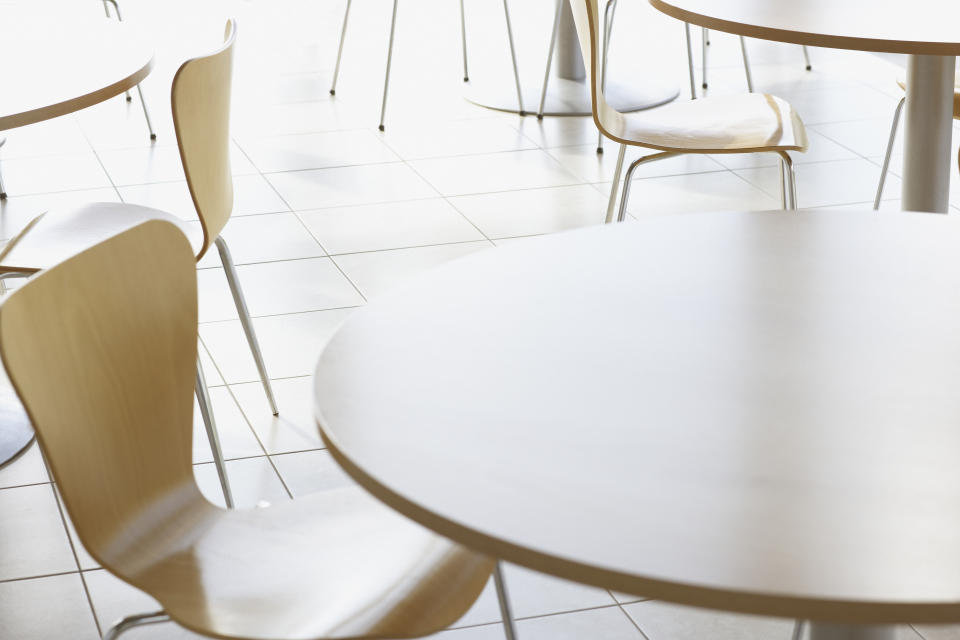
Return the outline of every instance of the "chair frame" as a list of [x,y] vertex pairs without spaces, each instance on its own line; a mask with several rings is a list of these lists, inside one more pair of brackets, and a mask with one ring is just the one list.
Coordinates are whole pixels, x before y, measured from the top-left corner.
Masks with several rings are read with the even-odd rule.
[[[378,129],[385,132],[385,118],[394,45],[394,39],[399,0],[393,0],[391,21],[384,84]],[[518,102],[518,109],[521,116],[526,115],[523,101],[522,90],[513,35],[512,26],[508,4],[508,0],[502,0]],[[337,56],[329,92],[331,96],[336,96],[336,87],[338,79],[352,0],[346,0],[346,4],[339,42]],[[465,13],[464,0],[460,0],[460,19],[463,59],[463,82],[469,82]]]

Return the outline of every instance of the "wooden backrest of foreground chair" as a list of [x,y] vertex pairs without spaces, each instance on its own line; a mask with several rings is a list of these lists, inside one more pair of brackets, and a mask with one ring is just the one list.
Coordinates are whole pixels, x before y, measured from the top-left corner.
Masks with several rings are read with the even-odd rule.
[[138,225],[37,275],[0,305],[0,357],[31,420],[80,539],[96,560],[105,566],[132,566],[138,557],[149,557],[149,550],[130,548],[145,533],[163,536],[158,530],[179,525],[173,514],[201,517],[216,508],[205,502],[194,481],[191,456],[193,396],[197,357],[197,294],[195,258],[185,235],[170,222],[154,220]]
[[233,208],[233,186],[230,162],[230,136],[229,132],[233,55],[236,33],[236,22],[228,19],[225,29],[224,42],[221,48],[211,54],[191,59],[183,63],[174,77],[171,93],[173,119],[182,163],[191,194],[204,234],[202,247],[197,256],[198,261],[214,242],[229,219]]

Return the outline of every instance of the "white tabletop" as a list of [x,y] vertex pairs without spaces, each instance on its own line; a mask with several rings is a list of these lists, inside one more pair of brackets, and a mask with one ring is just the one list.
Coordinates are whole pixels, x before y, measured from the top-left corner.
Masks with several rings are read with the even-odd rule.
[[139,30],[105,17],[102,11],[75,12],[57,2],[6,2],[0,1],[0,131],[63,115],[98,103],[135,86],[150,72],[153,54],[149,39]]
[[908,2],[883,0],[648,0],[657,9],[680,20],[717,30],[764,39],[825,47],[896,53],[960,56],[960,3],[949,0],[912,0]]
[[352,315],[324,350],[316,371],[316,409],[322,432],[335,456],[364,487],[407,516],[477,550],[554,575],[646,596],[714,608],[843,622],[960,622],[960,250],[960,219],[946,216],[809,211],[683,215],[554,235],[468,256],[376,300]]

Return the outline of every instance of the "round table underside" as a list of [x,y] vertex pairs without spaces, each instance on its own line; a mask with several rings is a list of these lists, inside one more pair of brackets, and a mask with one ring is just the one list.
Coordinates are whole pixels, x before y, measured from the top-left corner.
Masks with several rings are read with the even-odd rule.
[[333,455],[357,481],[386,503],[422,524],[481,552],[568,579],[654,598],[711,608],[841,623],[957,622],[960,616],[960,473],[960,255],[960,220],[933,215],[805,211],[798,213],[719,213],[668,217],[550,236],[476,254],[442,268],[354,313],[327,346],[318,363],[315,383],[318,423]]

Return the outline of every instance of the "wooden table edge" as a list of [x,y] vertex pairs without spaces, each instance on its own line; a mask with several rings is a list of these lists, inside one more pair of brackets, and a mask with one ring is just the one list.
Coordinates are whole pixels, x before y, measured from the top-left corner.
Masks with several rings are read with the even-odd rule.
[[754,615],[832,623],[876,625],[922,623],[929,624],[947,624],[960,622],[960,602],[926,603],[845,601],[733,590],[678,582],[651,577],[643,578],[611,569],[605,569],[557,557],[506,541],[448,519],[422,506],[389,488],[355,464],[339,447],[336,437],[326,430],[321,409],[315,406],[315,419],[322,439],[327,449],[341,468],[364,489],[393,510],[438,534],[479,553],[560,578],[596,587],[687,606]]
[[917,55],[960,56],[960,43],[950,43],[877,39],[809,33],[784,29],[764,28],[691,12],[677,7],[664,0],[649,0],[650,4],[659,11],[669,16],[688,23],[714,30],[758,39],[818,47],[885,53],[895,53]]
[[37,108],[7,116],[0,116],[0,131],[24,126],[68,114],[97,104],[135,87],[147,77],[153,68],[154,58],[152,54],[144,65],[131,75],[100,89],[58,103]]

